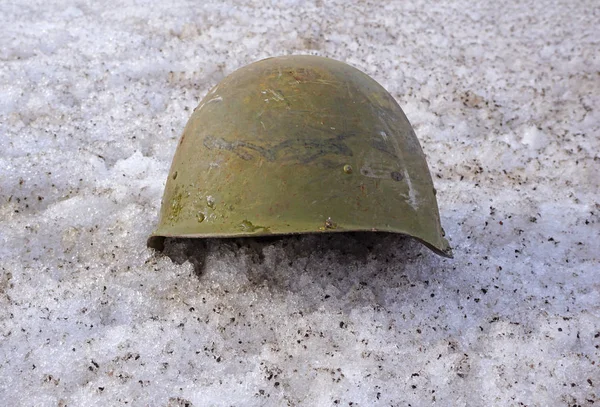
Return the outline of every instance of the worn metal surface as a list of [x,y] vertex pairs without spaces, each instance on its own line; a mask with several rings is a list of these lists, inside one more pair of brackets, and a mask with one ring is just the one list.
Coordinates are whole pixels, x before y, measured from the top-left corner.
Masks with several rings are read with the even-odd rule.
[[401,233],[417,238],[438,254],[451,257],[451,249],[443,236],[433,184],[422,150],[411,126],[398,104],[388,92],[369,76],[346,64],[326,58],[311,56],[288,56],[262,60],[237,70],[212,89],[195,110],[187,124],[174,157],[163,197],[159,223],[149,242],[151,246],[155,237],[223,237],[280,234],[358,231],[379,231]]

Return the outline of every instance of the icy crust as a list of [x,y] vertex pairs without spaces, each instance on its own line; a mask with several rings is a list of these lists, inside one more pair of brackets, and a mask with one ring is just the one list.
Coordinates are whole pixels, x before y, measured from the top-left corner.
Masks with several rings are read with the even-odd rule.
[[[429,2],[237,2],[101,3],[24,1],[0,6],[0,222],[0,400],[7,405],[149,405],[153,406],[374,405],[590,405],[599,403],[600,326],[599,221],[599,67],[596,38],[598,9],[593,1],[522,4],[499,1],[482,5],[458,1],[436,5]],[[198,100],[226,74],[256,59],[290,53],[310,53],[341,59],[372,75],[395,96],[415,128],[432,171],[444,227],[456,258],[442,259],[416,243],[397,236],[335,234],[260,240],[166,240],[163,255],[145,247],[146,240],[156,223],[164,182],[179,135]]]

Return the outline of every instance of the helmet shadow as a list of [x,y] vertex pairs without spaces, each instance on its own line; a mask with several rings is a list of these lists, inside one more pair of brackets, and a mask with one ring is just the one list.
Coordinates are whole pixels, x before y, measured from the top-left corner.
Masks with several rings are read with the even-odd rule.
[[[386,288],[399,287],[428,277],[419,275],[426,268],[439,268],[441,260],[412,238],[392,233],[349,232],[263,237],[196,239],[190,238],[165,238],[163,254],[179,265],[189,261],[193,266],[196,275],[201,282],[210,264],[209,258],[226,256],[240,272],[244,274],[251,286],[261,287],[266,285],[272,293],[282,293],[293,292],[301,296],[311,296],[323,294],[325,298],[330,295],[342,296],[367,294],[370,300],[383,305],[386,301]],[[307,290],[307,280],[312,287]]]

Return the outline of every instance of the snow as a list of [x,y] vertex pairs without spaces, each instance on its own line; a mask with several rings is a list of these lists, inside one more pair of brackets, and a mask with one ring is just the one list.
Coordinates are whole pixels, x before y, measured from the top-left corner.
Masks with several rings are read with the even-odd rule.
[[[355,405],[590,405],[600,402],[600,197],[600,111],[600,92],[597,26],[600,10],[595,1],[517,2],[333,1],[174,1],[170,2],[128,1],[101,2],[20,0],[0,4],[0,363],[0,399],[3,405],[149,405],[164,406]],[[262,240],[169,240],[162,254],[146,247],[146,239],[155,225],[168,169],[185,122],[202,97],[227,74],[252,61],[287,53],[323,55],[345,61],[372,75],[397,99],[411,121],[427,155],[447,235],[456,258],[444,260],[411,240],[378,234],[304,236]]]

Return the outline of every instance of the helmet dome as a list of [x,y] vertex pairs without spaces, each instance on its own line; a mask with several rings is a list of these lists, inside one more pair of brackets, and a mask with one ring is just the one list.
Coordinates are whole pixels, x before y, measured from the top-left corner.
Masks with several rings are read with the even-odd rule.
[[176,151],[165,188],[158,225],[149,240],[149,246],[155,246],[157,239],[164,237],[232,237],[286,234],[366,231],[399,233],[416,238],[438,254],[451,257],[451,250],[442,230],[433,184],[424,155],[412,127],[394,98],[377,82],[356,68],[335,60],[313,56],[283,56],[255,62],[232,73],[211,90],[194,111],[186,126]]

